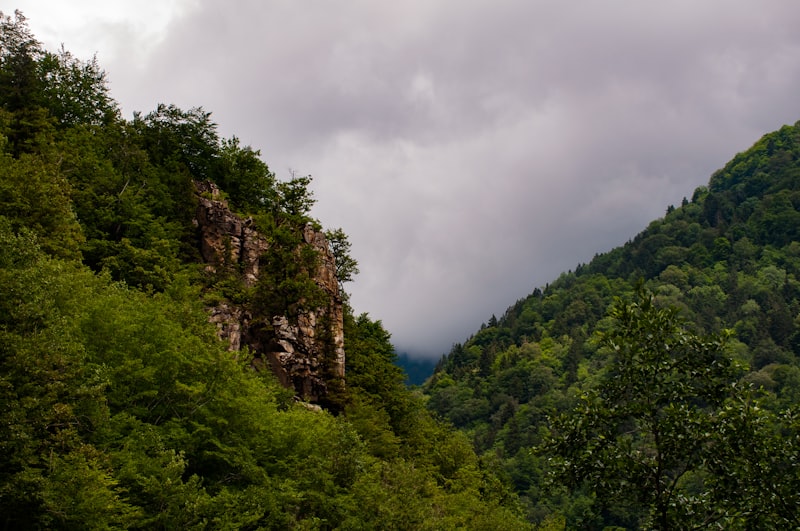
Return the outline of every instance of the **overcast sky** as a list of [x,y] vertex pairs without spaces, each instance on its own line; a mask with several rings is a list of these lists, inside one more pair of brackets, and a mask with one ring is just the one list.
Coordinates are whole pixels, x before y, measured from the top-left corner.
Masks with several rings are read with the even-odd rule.
[[668,2],[596,0],[406,0],[402,1],[350,0],[70,0],[17,0],[36,36],[52,50],[61,44],[83,59],[96,53],[126,118],[136,110],[149,112],[160,102],[210,110],[224,137],[233,135],[257,149],[280,179],[294,172],[312,175],[317,205],[312,213],[327,228],[342,227],[349,236],[362,272],[349,287],[354,308],[384,322],[400,352],[437,358],[476,331],[480,324],[565,271],[625,242],[708,179],[712,172],[766,133],[800,118],[800,4],[795,0],[672,0]]

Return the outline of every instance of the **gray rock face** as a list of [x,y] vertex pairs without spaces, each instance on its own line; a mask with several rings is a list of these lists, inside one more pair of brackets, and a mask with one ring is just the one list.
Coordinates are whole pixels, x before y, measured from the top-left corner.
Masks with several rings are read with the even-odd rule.
[[[219,337],[228,342],[230,351],[239,351],[246,346],[254,352],[257,366],[268,366],[284,386],[293,388],[300,399],[315,403],[325,398],[333,384],[340,387],[344,383],[345,361],[343,322],[343,306],[335,273],[335,262],[324,234],[308,223],[303,229],[301,245],[311,245],[319,254],[318,268],[312,275],[315,283],[326,295],[326,302],[319,307],[300,312],[294,321],[284,315],[254,316],[247,310],[228,302],[222,302],[209,309],[211,322],[216,323]],[[266,238],[255,230],[251,219],[243,219],[232,212],[215,185],[209,182],[196,182],[198,204],[195,220],[198,231],[199,250],[208,272],[216,272],[219,268],[236,267],[242,272],[242,282],[249,287],[256,286],[259,279],[261,257],[270,249]]]

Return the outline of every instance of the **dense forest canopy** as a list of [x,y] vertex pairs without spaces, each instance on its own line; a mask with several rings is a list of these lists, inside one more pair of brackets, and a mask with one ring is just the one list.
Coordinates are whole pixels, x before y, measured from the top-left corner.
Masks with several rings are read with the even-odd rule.
[[[308,215],[313,200],[307,175],[278,179],[262,160],[259,151],[234,138],[220,138],[210,113],[199,107],[186,110],[167,104],[123,120],[98,61],[78,59],[65,50],[46,51],[31,33],[22,14],[0,15],[0,438],[0,529],[222,529],[519,529],[527,527],[515,496],[476,454],[467,438],[427,412],[421,397],[406,390],[389,335],[380,322],[344,309],[348,384],[329,399],[330,411],[305,407],[266,370],[252,370],[253,351],[230,352],[209,320],[207,307],[223,301],[262,316],[300,313],[320,295],[308,272],[318,256],[300,243],[303,226],[322,226]],[[269,243],[261,276],[253,286],[245,285],[237,268],[218,267],[211,273],[201,264],[194,221],[199,180],[217,184],[231,209],[251,221]],[[327,230],[339,283],[349,282],[358,271],[343,230]]]

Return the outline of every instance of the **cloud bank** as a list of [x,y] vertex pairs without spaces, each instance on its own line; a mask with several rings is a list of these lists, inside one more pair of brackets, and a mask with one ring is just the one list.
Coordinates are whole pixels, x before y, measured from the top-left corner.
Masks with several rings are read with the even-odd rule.
[[315,215],[328,227],[342,227],[349,235],[362,273],[350,287],[354,308],[384,322],[399,350],[437,358],[495,314],[575,265],[626,241],[707,180],[712,172],[763,134],[800,118],[800,5],[793,1],[683,0],[659,4],[618,0],[569,2],[505,0],[482,2],[409,0],[405,2],[249,1],[198,0],[165,2],[158,12],[130,4],[126,10],[100,14],[94,2],[70,2],[73,22],[60,31],[52,14],[27,11],[35,2],[18,2],[38,37],[64,43],[70,50],[95,44],[99,59],[108,71],[112,92],[126,112],[151,110],[160,102],[211,110],[223,136],[235,135],[259,150],[278,177],[288,177],[289,169],[314,176]]

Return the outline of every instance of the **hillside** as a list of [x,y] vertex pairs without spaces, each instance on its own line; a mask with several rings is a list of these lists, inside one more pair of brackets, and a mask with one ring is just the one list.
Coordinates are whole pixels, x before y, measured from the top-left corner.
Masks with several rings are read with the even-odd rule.
[[[797,526],[796,511],[800,477],[794,464],[798,451],[798,424],[795,417],[800,395],[800,123],[766,135],[711,176],[710,180],[623,246],[597,256],[512,305],[500,319],[492,319],[464,343],[455,345],[426,385],[429,408],[468,434],[481,454],[494,460],[524,499],[530,520],[540,522],[565,517],[568,528],[665,528],[720,525],[726,528],[783,528]],[[724,397],[695,396],[698,376],[725,365],[730,371],[712,376],[728,390]],[[737,428],[737,436],[712,443],[709,433],[724,433],[725,411],[735,411],[754,426]],[[677,407],[687,408],[681,422],[706,426],[704,434],[662,425]],[[710,448],[720,454],[749,455],[734,470],[713,461]],[[649,419],[620,407],[656,403]],[[712,344],[718,353],[699,366],[688,363]],[[667,441],[675,446],[674,463],[664,462]],[[663,383],[672,393],[692,388],[685,395],[659,394]],[[770,503],[774,496],[783,496],[783,506]],[[628,369],[637,371],[637,378],[624,379]],[[657,493],[638,499],[632,492]],[[694,344],[685,359],[678,353]],[[669,383],[660,381],[668,367]],[[650,344],[663,335],[663,345]],[[657,464],[642,456],[658,456]]]
[[326,230],[308,214],[313,201],[307,176],[275,177],[257,151],[234,138],[220,138],[209,112],[164,104],[149,113],[123,119],[98,62],[42,49],[18,11],[13,18],[0,14],[0,422],[0,529],[391,529],[526,529],[516,497],[480,460],[465,437],[427,412],[420,397],[406,390],[389,335],[380,322],[353,312],[341,287],[358,271],[343,230]]

